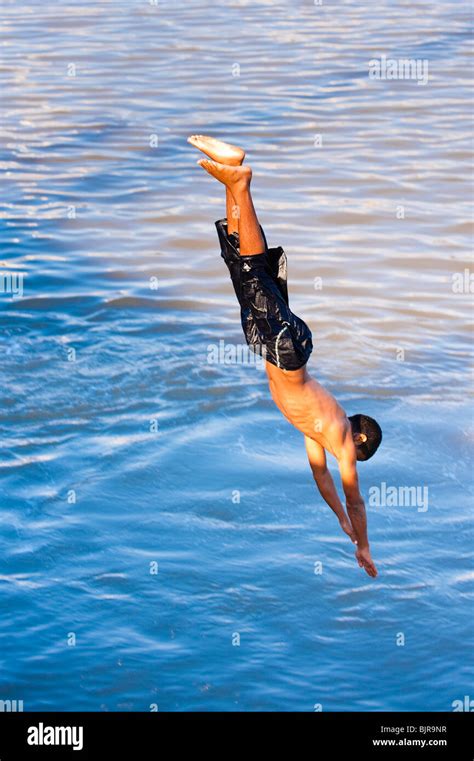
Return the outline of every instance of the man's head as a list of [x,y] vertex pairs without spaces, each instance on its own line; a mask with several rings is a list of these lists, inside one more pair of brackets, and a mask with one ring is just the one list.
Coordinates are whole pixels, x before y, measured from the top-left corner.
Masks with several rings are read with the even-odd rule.
[[355,414],[348,418],[351,423],[353,438],[356,448],[357,456],[357,460],[362,461],[370,459],[379,447],[382,439],[382,431],[378,423],[371,417],[361,414]]

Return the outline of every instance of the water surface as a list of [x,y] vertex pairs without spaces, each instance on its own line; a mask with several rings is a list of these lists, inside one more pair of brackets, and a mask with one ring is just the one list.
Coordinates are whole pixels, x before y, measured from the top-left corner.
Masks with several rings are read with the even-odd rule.
[[[35,2],[3,2],[2,15],[2,271],[24,275],[22,297],[1,293],[1,501],[1,699],[22,699],[27,710],[224,711],[452,710],[452,702],[472,693],[472,379],[469,372],[471,296],[463,274],[470,265],[471,187],[466,167],[470,147],[469,6],[466,2],[293,3],[257,2],[204,3]],[[262,369],[251,364],[210,364],[209,346],[243,344],[234,294],[218,251],[213,222],[224,214],[222,189],[195,165],[197,154],[185,141],[192,132],[209,133],[244,145],[253,168],[255,203],[271,245],[283,245],[288,255],[291,304],[312,328],[315,346],[309,367],[351,413],[362,411],[379,419],[385,434],[378,456],[360,468],[363,492],[380,485],[428,489],[429,506],[368,506],[370,539],[380,574],[373,582],[357,567],[350,546],[312,484],[301,437],[272,405]],[[429,61],[429,82],[369,79],[368,62],[383,55]]]

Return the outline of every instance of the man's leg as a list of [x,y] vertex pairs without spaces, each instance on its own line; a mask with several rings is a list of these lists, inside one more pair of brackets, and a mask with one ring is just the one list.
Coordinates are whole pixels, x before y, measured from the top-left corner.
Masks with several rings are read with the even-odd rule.
[[230,190],[226,186],[226,209],[227,229],[228,235],[235,233],[239,233],[239,209],[233,196]]
[[238,210],[239,220],[239,232],[240,254],[242,256],[257,255],[265,252],[266,248],[260,225],[255,210],[250,190],[251,170],[243,182],[236,183],[231,192]]
[[257,218],[250,190],[250,185],[252,174],[250,167],[246,166],[231,166],[212,161],[201,159],[198,163],[210,174],[225,184],[230,196],[238,210],[240,254],[242,256],[250,256],[264,253],[266,248],[260,225]]
[[[245,157],[245,153],[242,148],[208,136],[200,135],[193,135],[187,139],[189,143],[203,152],[215,161],[230,166],[241,166]],[[239,208],[230,188],[226,186],[226,208],[227,230],[228,235],[239,232]]]
[[248,166],[232,167],[203,159],[198,162],[206,171],[228,187],[239,208],[240,213],[239,226],[240,256],[236,252],[239,264],[238,280],[236,292],[240,301],[245,303],[247,311],[252,317],[252,335],[246,335],[249,345],[264,347],[266,360],[284,370],[297,370],[305,364],[312,350],[311,332],[306,324],[291,312],[287,301],[272,273],[269,263],[264,237],[255,212],[250,191],[251,171]]
[[[188,142],[211,158],[214,162],[229,166],[241,166],[245,157],[245,152],[242,148],[209,136],[199,135],[193,135],[188,138]],[[239,226],[240,206],[237,202],[229,186],[226,186],[226,206],[227,234],[239,233]]]

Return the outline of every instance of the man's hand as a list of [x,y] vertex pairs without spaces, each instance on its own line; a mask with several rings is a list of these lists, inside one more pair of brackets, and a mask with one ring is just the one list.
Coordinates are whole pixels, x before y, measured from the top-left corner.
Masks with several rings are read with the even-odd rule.
[[369,548],[368,546],[363,548],[357,549],[355,555],[358,562],[359,566],[364,568],[368,575],[374,578],[376,577],[378,573],[374,563],[371,557]]
[[339,520],[340,525],[344,533],[346,533],[354,544],[358,543],[357,542],[355,533],[350,520],[348,516],[344,514]]

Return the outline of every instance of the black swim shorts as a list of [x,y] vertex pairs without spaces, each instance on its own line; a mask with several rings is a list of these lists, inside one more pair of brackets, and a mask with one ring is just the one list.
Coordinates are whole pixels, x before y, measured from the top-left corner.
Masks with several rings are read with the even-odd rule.
[[268,248],[262,229],[266,249],[264,253],[251,256],[240,256],[238,234],[227,234],[227,222],[224,218],[215,223],[221,247],[221,254],[228,267],[236,295],[240,305],[242,326],[248,347],[271,363],[285,370],[297,370],[306,364],[313,348],[311,331],[303,320],[293,314],[289,307],[287,284],[287,266],[286,255],[281,247]]

